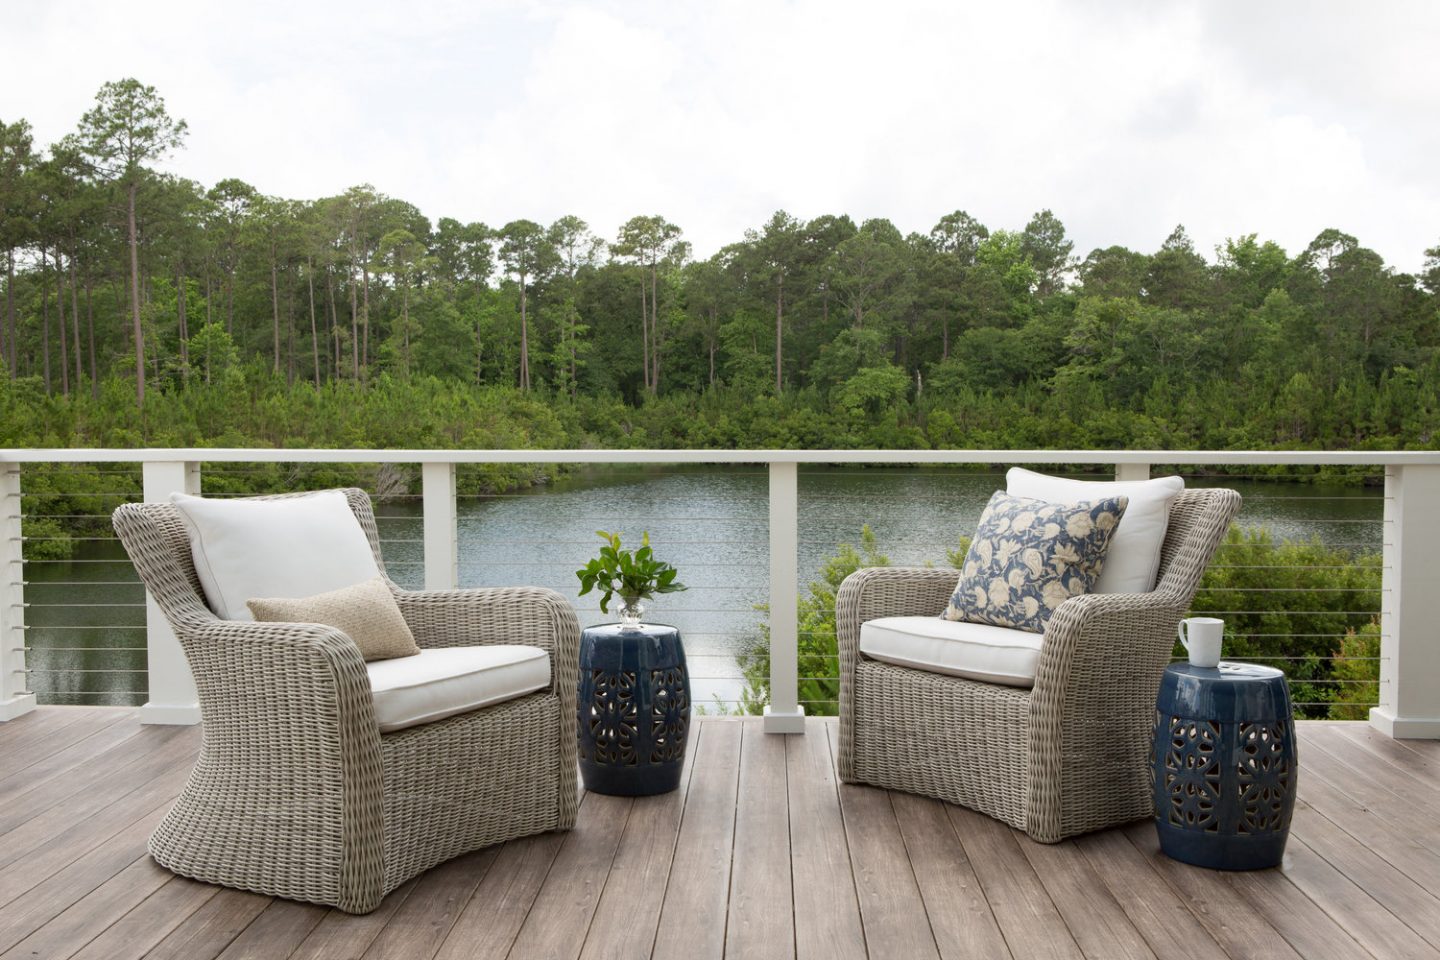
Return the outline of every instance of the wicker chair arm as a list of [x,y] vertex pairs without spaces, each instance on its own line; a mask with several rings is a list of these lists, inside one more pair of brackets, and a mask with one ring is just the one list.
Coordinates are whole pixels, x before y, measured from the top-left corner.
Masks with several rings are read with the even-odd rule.
[[259,622],[212,619],[181,631],[180,638],[201,696],[202,710],[208,705],[218,709],[203,713],[206,724],[232,716],[235,710],[268,707],[281,718],[286,714],[301,715],[312,708],[329,717],[340,716],[343,727],[353,720],[362,731],[375,731],[369,678],[363,658],[356,644],[340,629],[315,623]]
[[880,617],[914,615],[939,615],[944,609],[958,582],[958,572],[952,569],[930,568],[878,567],[857,570],[843,581],[836,595],[836,629],[839,660],[841,747],[839,761],[841,777],[849,780],[853,775],[853,743],[855,691],[854,684],[861,624]]
[[1065,781],[1067,776],[1091,775],[1106,778],[1105,762],[1121,760],[1118,751],[1087,764],[1075,764],[1072,759],[1087,750],[1104,750],[1104,744],[1132,744],[1150,728],[1159,681],[1172,649],[1177,624],[1185,608],[1169,591],[1143,594],[1092,594],[1068,599],[1055,612],[1047,626],[1031,698],[1029,740],[1032,773],[1030,799],[1031,836],[1050,841],[1070,832],[1063,825],[1065,795],[1085,796],[1090,790]]
[[941,615],[955,589],[959,575],[958,571],[947,568],[877,567],[858,570],[851,574],[842,582],[836,597],[837,631],[853,633],[857,644],[859,626],[866,621],[889,616],[922,615]]
[[1038,698],[1065,691],[1075,671],[1097,670],[1110,680],[1142,664],[1147,674],[1153,661],[1168,658],[1175,639],[1176,627],[1185,607],[1167,592],[1091,594],[1071,598],[1059,606],[1047,624],[1034,687]]
[[938,615],[943,612],[958,580],[958,571],[941,568],[876,567],[857,570],[843,581],[836,595],[836,626],[842,673],[852,672],[858,649],[860,627],[864,622],[882,617],[916,615]]
[[[383,891],[384,776],[380,741],[364,662],[352,639],[336,628],[314,624],[209,620],[178,632],[198,689],[205,730],[201,755],[186,789],[187,813],[169,816],[150,842],[168,864],[197,856],[191,867],[212,878],[233,872],[223,859],[210,862],[192,851],[194,831],[213,829],[215,797],[225,797],[224,817],[238,834],[252,837],[247,854],[263,864],[273,889],[285,889],[316,872],[324,877],[321,894],[301,882],[289,895],[335,903],[350,911],[371,909]],[[257,881],[243,872],[235,875],[231,885],[250,886]]]
[[483,588],[447,591],[396,591],[397,603],[421,648],[495,644],[521,644],[539,647],[551,655],[553,691],[568,703],[573,703],[578,665],[579,627],[574,608],[562,594],[545,588],[519,587],[511,588]]

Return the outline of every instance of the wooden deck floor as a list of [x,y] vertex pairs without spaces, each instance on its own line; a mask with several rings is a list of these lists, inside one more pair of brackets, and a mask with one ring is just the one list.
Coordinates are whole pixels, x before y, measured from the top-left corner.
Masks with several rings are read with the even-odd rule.
[[970,811],[919,798],[835,782],[833,722],[814,721],[804,737],[766,737],[754,721],[701,720],[684,785],[675,795],[635,800],[587,794],[574,832],[517,841],[457,859],[397,890],[375,913],[364,917],[207,886],[170,875],[145,856],[144,840],[182,786],[199,740],[199,729],[140,727],[133,710],[45,708],[0,727],[0,958],[172,959],[323,958],[816,958],[1235,957],[1440,957],[1440,742],[1391,742],[1359,724],[1302,724],[1301,797],[1284,868],[1251,874],[1218,874],[1164,859],[1146,822],[1048,847]]

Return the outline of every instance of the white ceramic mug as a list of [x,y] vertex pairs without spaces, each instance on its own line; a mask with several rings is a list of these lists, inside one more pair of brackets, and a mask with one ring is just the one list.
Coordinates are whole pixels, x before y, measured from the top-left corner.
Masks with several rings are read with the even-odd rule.
[[1182,620],[1177,628],[1178,639],[1188,652],[1190,665],[1205,668],[1216,668],[1220,660],[1224,625],[1223,619],[1207,617],[1194,617]]

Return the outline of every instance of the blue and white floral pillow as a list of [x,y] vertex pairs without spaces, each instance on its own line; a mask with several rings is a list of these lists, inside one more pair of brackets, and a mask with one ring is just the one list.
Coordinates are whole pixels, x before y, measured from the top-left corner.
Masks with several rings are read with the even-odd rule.
[[997,490],[986,507],[968,551],[954,595],[942,616],[949,620],[982,623],[1042,633],[1050,616],[1066,599],[1087,593],[1099,579],[1108,546],[1129,502],[1122,496],[1081,503],[1061,504],[1013,496]]

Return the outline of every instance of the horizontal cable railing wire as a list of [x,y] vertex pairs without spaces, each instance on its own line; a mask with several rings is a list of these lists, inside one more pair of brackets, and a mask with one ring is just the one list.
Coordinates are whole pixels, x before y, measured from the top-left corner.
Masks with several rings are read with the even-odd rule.
[[[650,530],[658,556],[676,563],[691,590],[651,602],[647,617],[676,623],[683,629],[696,682],[718,686],[734,706],[746,671],[736,658],[746,651],[765,653],[762,605],[768,595],[768,518],[764,468],[654,466],[571,471],[564,463],[514,463],[487,476],[483,465],[462,463],[456,468],[462,586],[546,585],[573,599],[585,623],[602,618],[593,594],[582,598],[570,576],[597,548],[591,529]],[[1355,556],[1380,552],[1386,538],[1379,535],[1384,498],[1377,488],[1339,492],[1319,486],[1303,495],[1285,490],[1271,473],[1181,471],[1197,487],[1249,482],[1240,527],[1279,524],[1274,543],[1320,536],[1326,549],[1352,552],[1348,557],[1320,562],[1244,562],[1233,551],[1254,550],[1251,542],[1223,543],[1211,568],[1219,575],[1270,582],[1205,584],[1196,599],[1225,609],[1199,611],[1263,627],[1227,633],[1227,642],[1262,644],[1276,656],[1244,650],[1240,659],[1308,664],[1379,663],[1380,657],[1339,655],[1351,631],[1300,628],[1305,618],[1332,617],[1328,625],[1361,624],[1380,615],[1365,598],[1383,596],[1378,587],[1325,578],[1349,575]],[[833,467],[801,463],[799,508],[802,602],[823,563],[843,543],[861,546],[861,526],[869,523],[878,549],[898,565],[948,567],[962,535],[969,535],[990,492],[1005,485],[999,470],[893,466]],[[119,548],[113,537],[77,529],[66,536],[45,528],[26,538],[27,610],[34,620],[24,634],[37,676],[125,675],[143,673],[143,625],[115,622],[146,605],[138,601],[139,580],[125,579],[128,560],[94,553]],[[201,460],[201,480],[206,496],[229,497],[312,488],[319,479],[338,476],[375,494],[385,565],[401,586],[420,587],[424,566],[418,463],[389,465],[385,497],[376,496],[381,466],[355,463],[333,472],[324,462],[250,463]],[[101,491],[64,492],[62,471],[50,474],[51,489],[25,491],[26,518],[51,523],[108,525],[108,500],[139,500],[137,463],[87,471]],[[833,683],[838,654],[803,646],[833,639],[833,631],[801,631],[802,683]],[[139,656],[136,666],[109,662],[73,669],[45,658],[91,656]],[[1310,688],[1362,688],[1367,679],[1317,677]],[[1059,473],[1085,479],[1103,478],[1106,470],[1061,469]],[[1283,608],[1303,593],[1317,598],[1300,611]],[[914,531],[943,529],[954,535],[917,537]],[[1315,650],[1309,656],[1284,650],[1288,643]],[[70,557],[53,557],[50,547],[70,547]],[[504,484],[532,482],[533,488],[504,489]],[[81,615],[110,622],[74,622]],[[83,595],[109,590],[102,601]]]
[[148,683],[144,618],[144,592],[110,525],[110,513],[117,505],[142,499],[140,465],[115,468],[90,464],[21,474],[21,584],[25,592],[23,641],[28,685],[42,702],[134,705],[143,701]]

